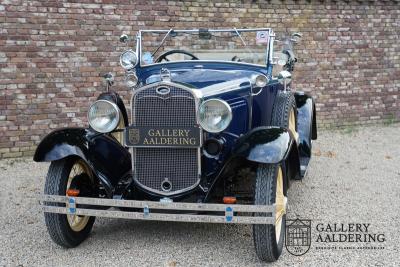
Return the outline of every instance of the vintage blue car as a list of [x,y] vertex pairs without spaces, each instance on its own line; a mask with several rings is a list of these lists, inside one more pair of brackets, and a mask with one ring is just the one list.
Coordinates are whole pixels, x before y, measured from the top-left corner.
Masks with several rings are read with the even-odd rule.
[[[41,198],[47,229],[52,239],[63,247],[75,247],[88,237],[96,217],[124,218],[142,220],[252,224],[256,253],[262,261],[276,261],[281,254],[284,242],[288,188],[292,179],[303,179],[311,156],[312,140],[317,138],[315,103],[312,97],[291,87],[291,76],[297,60],[292,47],[302,37],[298,33],[278,38],[271,28],[235,29],[143,30],[137,33],[135,50],[128,49],[120,55],[120,63],[125,72],[125,82],[132,92],[131,102],[127,108],[118,94],[111,90],[113,75],[105,75],[106,89],[88,109],[89,126],[85,128],[64,128],[52,132],[42,139],[33,158],[38,162],[51,162]],[[133,40],[126,35],[122,35],[119,40],[129,47]]]

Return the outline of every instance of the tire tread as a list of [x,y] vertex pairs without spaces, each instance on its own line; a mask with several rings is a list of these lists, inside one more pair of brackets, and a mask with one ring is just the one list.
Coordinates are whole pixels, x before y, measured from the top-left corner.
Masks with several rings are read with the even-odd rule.
[[[91,217],[88,223],[82,231],[78,232],[72,232],[67,221],[65,214],[45,213],[44,214],[46,226],[51,239],[57,244],[64,247],[69,248],[75,247],[85,240],[89,234],[94,223],[95,217]],[[47,175],[44,190],[44,194],[55,195],[61,195],[65,194],[64,182],[66,186],[66,180],[74,161],[74,159],[69,158],[51,162]],[[48,205],[61,206],[61,204],[53,203],[45,203]]]
[[274,104],[272,115],[271,125],[273,126],[277,126],[285,128],[288,128],[289,119],[291,108],[295,109],[296,108],[296,104],[295,99],[293,93],[289,92],[287,92],[279,91]]
[[[282,251],[283,244],[277,244],[275,234],[275,225],[253,225],[253,236],[256,253],[261,261],[272,262],[276,261],[279,257]],[[277,170],[279,165],[260,164],[257,170],[256,178],[255,195],[255,204],[264,205],[270,205],[275,203],[276,185],[276,180]]]

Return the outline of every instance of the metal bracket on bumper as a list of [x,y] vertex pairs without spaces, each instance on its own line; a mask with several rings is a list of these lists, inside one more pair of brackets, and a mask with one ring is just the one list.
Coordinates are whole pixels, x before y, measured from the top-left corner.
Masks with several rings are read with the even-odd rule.
[[[143,220],[170,221],[189,222],[220,223],[253,224],[275,224],[275,205],[246,205],[232,204],[234,205],[222,204],[194,203],[172,202],[141,201],[77,197],[72,197],[53,195],[40,195],[41,209],[45,212],[63,214],[71,214],[102,217]],[[121,208],[119,207],[138,209],[142,211],[136,211],[106,210],[109,208]],[[102,206],[106,209],[98,209],[98,206]],[[84,208],[80,208],[79,205],[84,205]],[[89,208],[90,204],[96,207]]]

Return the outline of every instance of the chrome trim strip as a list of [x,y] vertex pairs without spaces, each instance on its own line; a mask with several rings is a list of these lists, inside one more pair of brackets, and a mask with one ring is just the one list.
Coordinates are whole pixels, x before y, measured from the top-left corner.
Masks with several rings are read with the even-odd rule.
[[[174,29],[172,28],[168,30],[161,29],[145,30],[139,30],[137,36],[137,42],[136,46],[137,54],[139,58],[139,67],[143,67],[156,65],[161,64],[169,64],[164,62],[156,63],[146,65],[142,65],[141,55],[142,53],[142,44],[141,46],[142,38],[142,33],[167,33],[172,30],[178,33],[199,33],[199,29],[192,29],[188,30],[182,29]],[[234,33],[241,32],[264,31],[268,31],[270,37],[275,36],[274,31],[270,28],[238,28],[240,29],[234,28],[226,28],[224,29],[208,29],[208,32],[230,32]],[[265,65],[241,62],[237,62],[218,60],[196,60],[196,62],[219,62],[224,63],[228,62],[236,64],[247,65],[257,66],[265,68],[267,64]],[[175,61],[169,63],[184,62],[188,62],[186,61]],[[268,49],[266,52],[268,53]]]
[[[266,67],[266,65],[257,64],[251,63],[241,62],[233,61],[215,60],[195,60],[196,63],[228,63],[240,65],[244,65],[261,67],[265,69]],[[161,65],[165,65],[177,63],[193,62],[193,60],[179,60],[181,61],[162,62],[149,64],[145,65],[141,65],[141,61],[139,64],[140,64],[139,67],[145,68],[150,66]]]
[[233,91],[240,90],[240,84],[247,82],[251,83],[249,79],[247,78],[242,78],[234,80],[208,86],[201,89],[194,89],[200,91],[199,93],[203,99],[204,96],[205,97],[213,96],[214,95]]
[[[139,97],[136,99],[151,98],[157,98],[166,100],[168,99],[175,98],[179,98],[179,96],[161,97],[163,96],[142,96],[144,97]],[[191,99],[191,98],[185,96],[181,96],[180,98],[184,98]]]
[[275,34],[271,29],[270,35],[269,52],[269,64],[273,65],[273,58],[274,46]]
[[[207,29],[209,33],[210,32],[232,32],[234,33],[238,31],[241,32],[261,31],[268,31],[272,29],[270,28],[223,28],[219,29]],[[163,29],[150,29],[148,30],[140,30],[139,33],[146,33],[144,32],[151,33],[166,33],[171,30],[170,28],[169,30]],[[176,29],[178,30],[172,29],[175,33],[176,32],[181,33],[187,32],[190,33],[199,32],[199,29]]]

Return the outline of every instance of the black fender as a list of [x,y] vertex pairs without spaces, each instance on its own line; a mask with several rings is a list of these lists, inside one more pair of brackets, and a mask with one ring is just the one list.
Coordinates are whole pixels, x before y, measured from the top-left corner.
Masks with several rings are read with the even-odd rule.
[[100,134],[90,129],[80,128],[63,128],[52,132],[43,138],[36,150],[33,159],[37,162],[47,162],[59,160],[71,156],[76,156],[84,160],[105,188],[109,196],[110,196],[117,185],[120,179],[124,177],[131,172],[131,157],[129,151],[114,139],[106,134]]
[[[281,127],[265,126],[255,128],[238,139],[237,143],[233,150],[233,156],[245,158],[250,161],[258,163],[273,164],[284,163],[288,179],[298,179],[300,176],[300,161],[298,147],[296,141],[292,135],[287,129]],[[288,180],[286,185],[289,185]]]
[[232,150],[230,155],[217,175],[209,189],[205,197],[205,201],[209,200],[216,190],[216,186],[220,180],[236,174],[239,169],[253,165],[252,163],[277,164],[282,164],[287,174],[285,183],[289,188],[289,179],[298,179],[300,174],[300,164],[298,151],[296,142],[294,138],[288,130],[284,128],[273,126],[261,126],[253,129],[238,139]]
[[239,138],[233,150],[233,155],[246,158],[247,160],[260,163],[267,163],[272,164],[279,163],[287,158],[294,140],[288,130],[280,127],[263,126],[255,128]]
[[105,92],[99,95],[100,96],[96,99],[99,100],[107,100],[116,104],[120,110],[124,121],[124,125],[126,126],[129,125],[128,120],[127,112],[124,104],[122,99],[117,93],[113,91],[108,91],[110,92]]
[[298,113],[297,116],[297,131],[299,135],[299,151],[301,157],[311,157],[311,149],[312,147],[311,140],[317,140],[317,131],[316,116],[315,103],[313,98],[303,92],[295,92],[294,97],[295,95],[296,104]]

